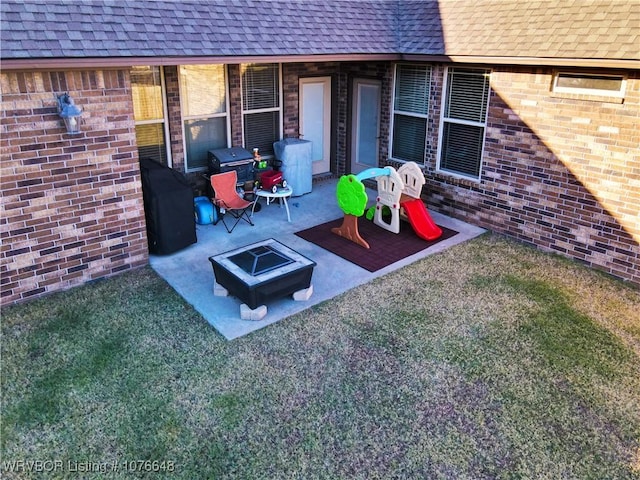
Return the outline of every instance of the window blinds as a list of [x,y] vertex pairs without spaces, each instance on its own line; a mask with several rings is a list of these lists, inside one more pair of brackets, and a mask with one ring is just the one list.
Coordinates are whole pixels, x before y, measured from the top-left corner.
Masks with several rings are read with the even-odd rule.
[[180,67],[181,93],[181,102],[183,110],[183,115],[188,118],[191,117],[200,117],[215,114],[226,113],[226,95],[225,72],[224,65],[186,65]]
[[395,114],[394,118],[392,152],[392,157],[408,161],[414,161],[420,163],[424,161],[425,147],[424,139],[426,138],[426,123],[425,119],[403,115]]
[[160,68],[157,66],[133,66],[130,71],[135,121],[162,120],[163,116],[162,92],[160,74]]
[[442,158],[440,166],[442,169],[456,172],[465,175],[475,177],[479,175],[484,129],[474,126],[451,123],[444,123],[444,129],[442,149]]
[[449,73],[449,86],[445,112],[445,117],[481,123],[485,123],[488,97],[489,81],[488,76],[484,76],[484,71],[457,69],[451,69]]
[[439,168],[452,173],[474,178],[480,177],[482,155],[489,95],[490,84],[488,71],[475,69],[450,68],[447,73],[447,92],[444,106]]
[[277,64],[250,64],[242,66],[242,76],[243,106],[244,110],[258,110],[279,107],[279,81],[278,77],[279,71]]
[[431,76],[431,67],[427,65],[419,65],[397,64],[396,69],[393,108],[393,127],[391,147],[391,154],[393,158],[405,161],[414,161],[420,163],[424,163],[427,126],[427,120],[429,105],[429,95]]
[[428,115],[430,74],[430,69],[428,66],[416,65],[398,65],[396,73],[396,82],[395,89],[394,110],[399,111]]
[[279,125],[280,123],[278,110],[271,112],[265,112],[249,114],[244,116],[245,145],[247,149],[259,148],[261,155],[274,155],[273,143],[280,139],[280,130]]

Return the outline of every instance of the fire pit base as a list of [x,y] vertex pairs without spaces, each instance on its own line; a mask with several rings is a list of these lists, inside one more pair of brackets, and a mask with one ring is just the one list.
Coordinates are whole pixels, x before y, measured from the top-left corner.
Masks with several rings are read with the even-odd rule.
[[266,316],[267,312],[267,308],[264,304],[260,306],[255,309],[250,309],[247,305],[243,303],[240,307],[240,319],[245,320],[257,321],[261,320]]
[[[273,239],[269,239],[210,257],[215,277],[214,291],[216,295],[224,294],[223,290],[240,299],[247,307],[245,316],[252,317],[246,319],[262,319],[266,313],[266,304],[269,300],[293,294],[301,300],[310,298],[312,292],[311,281],[312,273],[316,263]],[[265,306],[264,315],[258,312],[253,312],[261,306]]]

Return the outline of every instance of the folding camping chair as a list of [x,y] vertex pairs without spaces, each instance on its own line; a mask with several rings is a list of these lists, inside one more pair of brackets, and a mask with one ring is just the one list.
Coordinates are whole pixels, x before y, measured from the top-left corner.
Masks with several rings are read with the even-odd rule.
[[[211,175],[210,179],[214,194],[212,201],[220,210],[222,221],[228,233],[231,233],[239,222],[243,220],[253,226],[254,225],[249,215],[249,210],[252,206],[254,202],[250,202],[240,197],[236,191],[237,177],[237,173],[234,169],[223,173]],[[229,213],[236,221],[230,229],[225,220],[225,213]]]

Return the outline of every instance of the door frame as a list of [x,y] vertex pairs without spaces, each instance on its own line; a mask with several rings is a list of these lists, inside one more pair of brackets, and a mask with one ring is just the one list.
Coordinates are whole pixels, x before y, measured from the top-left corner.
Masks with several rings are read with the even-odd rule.
[[299,137],[304,140],[309,138],[305,138],[304,116],[303,105],[303,86],[306,84],[315,84],[322,83],[324,87],[323,106],[323,144],[322,146],[323,158],[318,160],[313,159],[312,169],[314,174],[328,173],[331,169],[331,153],[332,137],[331,133],[332,117],[332,76],[314,76],[312,77],[299,77]]
[[[374,78],[361,77],[357,77],[352,80],[351,94],[352,92],[351,111],[351,125],[350,134],[351,138],[350,145],[350,159],[349,166],[351,173],[356,174],[368,168],[374,167],[378,167],[379,163],[380,138],[381,120],[381,109],[382,81]],[[377,106],[378,119],[376,127],[376,143],[375,148],[376,156],[374,165],[368,165],[357,162],[358,150],[359,128],[359,110],[360,104],[359,87],[362,85],[374,86],[378,87]]]

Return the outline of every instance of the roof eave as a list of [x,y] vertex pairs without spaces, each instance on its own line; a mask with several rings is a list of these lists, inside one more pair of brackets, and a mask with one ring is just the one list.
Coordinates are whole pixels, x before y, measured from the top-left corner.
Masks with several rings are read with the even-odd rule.
[[526,57],[510,56],[482,56],[460,55],[449,55],[445,56],[439,55],[409,54],[402,54],[402,60],[410,61],[461,63],[472,64],[495,65],[551,66],[552,67],[573,67],[596,68],[619,69],[632,69],[636,70],[640,69],[640,60],[628,59],[617,59],[565,58]]
[[135,66],[148,65],[161,65],[165,66],[191,64],[230,64],[253,63],[285,63],[367,61],[396,61],[401,58],[400,54],[392,53],[347,53],[343,54],[274,55],[215,56],[190,56],[116,57],[49,58],[0,59],[0,65],[3,70],[51,70],[101,68],[112,69]]
[[374,61],[409,61],[495,65],[511,65],[624,69],[640,70],[640,60],[626,59],[553,58],[529,57],[485,56],[414,54],[376,53],[345,53],[340,54],[274,55],[214,56],[200,56],[110,57],[52,58],[0,59],[0,67],[4,70],[49,70],[103,68],[111,69],[144,65],[223,64],[258,63],[298,63]]

